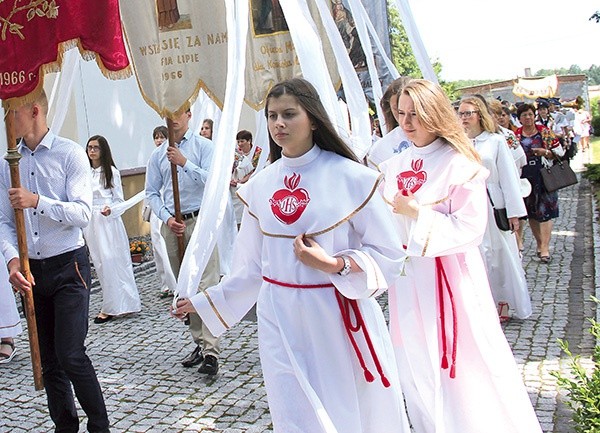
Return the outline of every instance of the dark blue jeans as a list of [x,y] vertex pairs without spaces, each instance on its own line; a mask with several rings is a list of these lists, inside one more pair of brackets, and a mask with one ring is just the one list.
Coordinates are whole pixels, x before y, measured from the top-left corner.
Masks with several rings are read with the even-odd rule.
[[84,344],[88,329],[89,300],[91,276],[86,246],[43,260],[30,260],[31,271],[35,281],[33,291],[43,374],[50,415],[56,426],[55,432],[77,433],[79,429],[79,421],[71,388],[71,383],[82,408],[88,416],[88,432],[109,432],[109,424],[102,392],[92,364],[86,353]]

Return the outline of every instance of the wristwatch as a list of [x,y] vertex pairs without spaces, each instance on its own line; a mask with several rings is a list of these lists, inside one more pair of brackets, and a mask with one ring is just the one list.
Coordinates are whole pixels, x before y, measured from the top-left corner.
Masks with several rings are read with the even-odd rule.
[[349,274],[351,270],[351,264],[350,259],[346,256],[340,256],[343,261],[343,265],[342,269],[336,273],[341,276],[345,276]]

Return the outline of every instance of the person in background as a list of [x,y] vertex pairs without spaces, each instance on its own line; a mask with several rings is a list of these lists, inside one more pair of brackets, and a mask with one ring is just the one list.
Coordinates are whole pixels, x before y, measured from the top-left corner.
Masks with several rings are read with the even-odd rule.
[[[9,112],[13,118],[16,136],[22,137],[17,149],[22,157],[20,164],[28,170],[21,170],[21,188],[11,188],[8,162],[1,161],[0,189],[6,193],[0,194],[0,248],[7,262],[10,283],[20,293],[33,292],[44,385],[46,391],[49,411],[56,431],[74,433],[79,432],[79,420],[71,385],[82,408],[88,417],[87,430],[91,432],[109,432],[109,422],[102,391],[93,366],[86,353],[85,342],[88,329],[89,301],[91,281],[91,270],[82,230],[90,221],[92,202],[91,174],[86,154],[82,147],[70,140],[57,136],[49,130],[47,122],[48,102],[43,90],[33,101]],[[17,237],[13,209],[23,209],[32,282],[23,277],[17,247]]]
[[382,132],[380,123],[379,119],[375,118],[376,117],[371,117],[372,138],[372,142],[374,143],[382,137]]
[[212,140],[213,136],[213,127],[214,123],[212,119],[207,118],[203,120],[200,131],[200,135],[210,140]]
[[161,144],[167,140],[168,140],[168,130],[166,126],[160,125],[156,127],[155,127],[152,134],[154,143],[156,147],[160,146]]
[[376,190],[380,177],[376,171],[364,167],[336,132],[314,87],[304,79],[294,78],[275,85],[267,95],[265,110],[270,140],[271,163],[237,191],[246,207],[236,244],[233,273],[219,284],[189,299],[179,299],[175,313],[178,318],[196,310],[215,333],[220,334],[241,320],[256,302],[260,356],[274,432],[410,433],[385,319],[375,297],[400,275],[403,254],[389,214]]
[[497,129],[497,131],[503,135],[510,150],[520,177],[522,167],[527,163],[527,160],[524,152],[514,133],[513,128],[506,128],[512,126],[510,122],[510,112],[504,107],[501,104],[498,100],[495,99],[488,101],[488,107],[490,112],[493,116]]
[[15,299],[15,295],[9,282],[9,277],[5,266],[0,266],[0,364],[7,363],[11,361],[17,353],[14,338],[19,335],[22,331],[21,321]]
[[238,229],[241,223],[244,206],[237,194],[239,187],[248,181],[256,168],[262,149],[252,143],[253,137],[251,132],[246,130],[241,130],[236,134],[237,148],[232,175],[230,182],[230,191]]
[[486,191],[487,170],[480,164],[480,158],[458,120],[453,107],[440,86],[426,80],[413,80],[404,87],[398,102],[399,123],[412,143],[408,149],[382,163],[381,168],[386,180],[381,191],[396,219],[400,241],[408,256],[401,276],[389,292],[390,328],[409,416],[414,431],[420,433],[542,433],[514,358],[499,323],[479,247],[486,229],[488,210]]
[[[532,314],[531,302],[524,271],[520,260],[515,233],[519,228],[519,218],[527,215],[520,188],[520,172],[517,168],[503,134],[497,132],[497,126],[490,113],[484,99],[474,96],[464,96],[459,107],[458,116],[467,135],[473,142],[475,149],[479,154],[483,165],[490,173],[486,181],[488,199],[488,221],[482,242],[479,247],[485,263],[493,298],[498,308],[498,313],[502,322],[509,319],[509,307],[513,310],[516,317],[523,320]],[[494,219],[494,209],[505,209],[511,230],[505,231],[499,229]]]
[[574,126],[574,130],[576,137],[579,137],[579,146],[582,151],[585,152],[589,149],[589,141],[590,135],[591,117],[589,112],[584,109],[584,105],[583,98],[578,97],[577,102],[577,109],[575,112]]
[[518,105],[522,104],[522,102],[516,102],[514,105],[510,103],[510,101],[505,100],[501,100],[501,102],[502,106],[506,108],[509,111],[507,111],[510,116],[510,123],[514,126],[508,129],[514,130],[517,128],[521,126],[521,125],[517,117],[516,112]]
[[[175,146],[169,146],[169,142],[164,142],[152,152],[147,166],[146,183],[146,199],[152,210],[163,223],[161,233],[165,241],[171,267],[176,278],[178,278],[182,258],[179,254],[178,239],[182,236],[186,249],[195,226],[202,202],[203,195],[213,156],[213,143],[208,139],[189,130],[189,123],[192,111],[188,110],[173,118],[173,131]],[[190,355],[181,361],[184,367],[190,367],[200,364],[198,372],[209,375],[214,375],[218,373],[219,339],[212,334],[197,314],[189,314],[189,328],[195,346]],[[218,250],[215,246],[202,276],[199,289],[203,291],[208,287],[217,283],[220,278],[220,267]],[[174,199],[171,169],[171,164],[176,165],[181,207],[182,221],[177,221],[175,217]]]
[[[535,123],[535,107],[530,104],[523,104],[518,107],[517,113],[522,126],[516,130],[516,135],[527,156],[528,164],[522,168],[522,176],[528,180],[533,188],[531,194],[525,198],[525,203],[530,226],[535,239],[537,248],[536,253],[542,263],[547,264],[552,260],[549,250],[553,224],[552,219],[558,217],[559,212],[557,192],[547,192],[542,181],[541,170],[543,166],[542,157],[549,162],[564,155],[564,151],[554,133],[544,126]],[[524,225],[521,225],[518,234],[520,241],[519,245],[522,245]]]
[[[170,266],[165,241],[161,234],[162,221],[152,211],[147,204],[149,211],[150,232],[154,258],[156,271],[160,278],[162,285],[159,292],[159,298],[165,298],[172,296],[176,288],[176,281]],[[153,129],[153,138],[155,146],[158,147],[168,139],[168,130],[166,126],[160,125]]]
[[561,145],[565,151],[565,154],[562,159],[568,163],[574,156],[577,150],[577,145],[572,145],[569,134],[570,130],[570,126],[566,114],[560,111],[561,104],[558,98],[549,98],[549,112],[554,120],[552,130],[557,138],[558,138]]
[[405,84],[412,79],[409,77],[401,77],[391,82],[383,95],[380,104],[384,115],[386,131],[388,131],[384,136],[372,145],[366,157],[367,165],[378,170],[378,165],[382,162],[409,147],[409,142],[398,124],[397,117],[397,104],[398,96]]
[[554,119],[549,110],[549,101],[545,98],[539,98],[536,100],[537,106],[537,110],[536,123],[544,126],[551,130],[555,129],[554,128]]
[[101,324],[111,320],[117,316],[141,311],[141,303],[133,271],[129,246],[129,240],[121,217],[113,218],[108,218],[111,213],[111,206],[124,201],[123,192],[120,173],[114,163],[108,142],[104,136],[94,135],[87,141],[86,150],[91,168],[93,197],[92,213],[89,225],[84,228],[83,232],[101,287],[103,300],[100,312],[94,320],[95,324]]
[[518,128],[512,121],[513,118],[510,110],[511,109],[500,103],[501,107],[500,108],[499,114],[497,114],[497,121],[500,126],[513,132]]

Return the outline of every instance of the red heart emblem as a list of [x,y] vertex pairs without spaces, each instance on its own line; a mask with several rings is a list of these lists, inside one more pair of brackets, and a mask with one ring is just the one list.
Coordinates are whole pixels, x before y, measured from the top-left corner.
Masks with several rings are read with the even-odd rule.
[[287,225],[292,224],[297,221],[305,210],[310,200],[308,192],[304,189],[298,187],[302,175],[294,173],[291,177],[284,176],[284,183],[286,189],[277,190],[269,201],[273,213],[278,220]]
[[427,173],[424,171],[422,171],[423,163],[423,159],[412,160],[411,166],[413,170],[409,171],[402,172],[397,175],[397,182],[399,190],[410,191],[414,194],[426,182],[427,178]]

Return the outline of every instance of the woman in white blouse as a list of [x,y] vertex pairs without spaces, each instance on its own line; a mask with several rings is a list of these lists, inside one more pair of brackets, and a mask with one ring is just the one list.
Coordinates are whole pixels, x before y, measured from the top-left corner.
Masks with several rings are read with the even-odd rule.
[[89,249],[90,255],[100,283],[103,295],[103,301],[100,313],[94,320],[95,323],[104,323],[119,315],[140,311],[141,305],[138,290],[135,282],[129,249],[129,241],[121,217],[110,218],[112,205],[123,201],[123,193],[119,171],[116,169],[107,140],[103,136],[95,135],[88,140],[86,149],[92,172],[93,201],[92,214],[90,223],[84,230],[84,235]]
[[[469,138],[473,140],[475,148],[482,158],[482,164],[491,172],[486,182],[489,205],[488,210],[488,224],[480,249],[485,262],[493,297],[499,307],[499,314],[503,320],[508,319],[507,305],[513,309],[515,315],[522,320],[531,314],[531,303],[524,273],[519,256],[516,239],[513,233],[519,229],[519,217],[527,215],[520,189],[519,173],[503,134],[496,133],[496,125],[484,101],[474,95],[462,98],[458,113],[462,125]],[[504,231],[499,229],[494,219],[493,208],[505,209],[509,220],[510,230]]]

